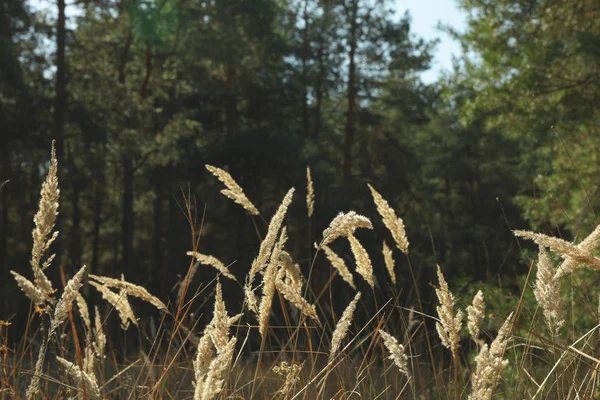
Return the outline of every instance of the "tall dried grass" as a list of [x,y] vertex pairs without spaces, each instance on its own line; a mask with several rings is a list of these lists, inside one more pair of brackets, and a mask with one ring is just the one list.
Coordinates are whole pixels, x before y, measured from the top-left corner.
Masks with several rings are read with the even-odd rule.
[[[437,317],[401,304],[401,293],[395,290],[407,282],[396,278],[412,268],[404,223],[380,194],[369,185],[378,212],[399,249],[407,256],[406,264],[394,260],[392,251],[383,239],[383,259],[392,285],[376,286],[375,273],[366,246],[355,237],[358,228],[374,229],[370,219],[353,211],[338,214],[324,231],[321,243],[316,246],[350,287],[333,285],[333,277],[320,288],[302,275],[303,265],[294,261],[284,221],[295,190],[290,188],[273,216],[243,285],[219,259],[195,251],[187,252],[200,263],[210,265],[227,278],[223,284],[244,292],[245,302],[237,316],[229,316],[220,280],[216,279],[211,321],[202,329],[193,311],[203,297],[200,290],[185,305],[177,299],[177,312],[171,312],[169,302],[156,298],[142,286],[116,278],[89,274],[89,283],[106,301],[102,314],[97,304],[93,304],[93,321],[87,301],[80,291],[87,269],[83,265],[58,293],[44,271],[52,266],[53,255],[45,256],[58,234],[54,229],[59,204],[58,166],[53,148],[48,175],[42,187],[40,205],[34,221],[30,280],[27,273],[10,272],[25,295],[35,307],[22,342],[10,349],[7,323],[0,322],[0,398],[79,398],[83,399],[188,398],[207,400],[217,398],[398,398],[466,398],[480,400],[496,398],[595,398],[600,382],[592,337],[599,326],[575,336],[574,321],[566,334],[567,307],[561,294],[562,278],[585,267],[600,269],[600,260],[593,255],[600,242],[600,226],[577,245],[542,234],[515,230],[515,235],[535,241],[540,247],[535,282],[530,284],[528,274],[514,312],[505,317],[492,312],[486,326],[486,303],[481,289],[466,308],[468,318],[467,329],[462,329],[463,312],[458,307],[469,302],[452,292],[438,265]],[[231,176],[219,168],[206,166],[228,188],[222,192],[256,216],[258,211]],[[343,257],[329,247],[337,238],[347,238],[358,273],[372,289],[372,295],[363,297],[354,278]],[[124,331],[133,323],[139,336],[139,350],[121,346],[113,339],[120,334],[107,335],[106,326],[116,314]],[[537,299],[550,336],[541,333],[533,310],[527,309],[526,296]],[[131,300],[146,302],[159,310],[155,315],[136,317]],[[314,183],[307,167],[307,206],[309,219],[314,213]],[[339,318],[335,314],[336,300],[353,297]],[[557,268],[544,248],[549,248],[565,260]],[[319,268],[316,255],[308,269]],[[411,290],[420,299],[416,279]],[[81,318],[73,318],[73,301]],[[466,346],[469,336],[478,345]],[[260,348],[256,354],[256,336],[260,337]],[[260,302],[254,291],[262,290]]]

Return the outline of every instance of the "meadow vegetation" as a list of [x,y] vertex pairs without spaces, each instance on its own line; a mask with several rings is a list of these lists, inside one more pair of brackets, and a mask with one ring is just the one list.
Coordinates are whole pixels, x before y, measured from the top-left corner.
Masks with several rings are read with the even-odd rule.
[[[262,241],[245,277],[235,276],[224,263],[211,255],[200,253],[201,226],[196,230],[193,201],[187,199],[192,234],[189,269],[172,299],[158,299],[143,287],[127,281],[123,275],[113,277],[92,275],[84,264],[69,278],[61,271],[62,285],[58,285],[48,277],[54,255],[48,252],[60,233],[55,229],[60,197],[57,162],[54,147],[34,223],[31,270],[26,276],[12,271],[15,282],[31,303],[26,330],[20,339],[9,338],[10,318],[0,321],[0,398],[161,399],[268,398],[295,399],[363,398],[452,399],[468,398],[474,400],[521,398],[589,399],[598,397],[598,312],[594,304],[578,304],[573,291],[580,279],[591,279],[593,271],[600,269],[600,260],[592,254],[600,242],[600,226],[577,244],[529,231],[514,231],[515,236],[535,242],[540,248],[536,259],[531,261],[529,272],[519,282],[521,292],[514,296],[503,294],[502,289],[484,286],[472,298],[458,299],[446,280],[443,266],[437,266],[436,313],[427,315],[420,298],[404,222],[375,188],[369,185],[375,207],[360,214],[354,211],[340,212],[323,231],[315,243],[307,277],[289,252],[286,211],[301,196],[291,187],[268,222],[266,231],[255,228]],[[248,211],[248,218],[260,218],[260,212],[228,172],[208,164],[206,168],[224,184],[223,194]],[[383,236],[383,257],[388,276],[374,276],[372,259],[359,239],[364,232]],[[395,288],[395,274],[409,274],[414,280],[414,304],[401,304]],[[330,279],[317,291],[310,281],[316,257],[326,257],[330,263]],[[341,284],[350,286],[354,294],[341,312],[335,312],[332,300]],[[223,284],[245,293],[242,309],[234,309],[225,302]],[[310,172],[307,168],[306,203],[307,219],[313,214],[315,193]],[[350,266],[329,247],[336,241],[346,241],[353,260]],[[214,280],[193,286],[192,276],[200,269],[214,269]],[[207,319],[194,314],[204,294],[209,293]],[[390,297],[379,305],[375,293],[385,286]],[[381,219],[388,232],[373,232],[374,218]],[[142,302],[151,306],[156,312],[135,312]],[[110,320],[120,320],[120,329],[109,330]],[[566,281],[570,282],[571,296],[565,296]],[[83,296],[83,285],[93,286]],[[389,247],[385,241],[392,240],[396,247]],[[588,320],[576,321],[587,313]]]

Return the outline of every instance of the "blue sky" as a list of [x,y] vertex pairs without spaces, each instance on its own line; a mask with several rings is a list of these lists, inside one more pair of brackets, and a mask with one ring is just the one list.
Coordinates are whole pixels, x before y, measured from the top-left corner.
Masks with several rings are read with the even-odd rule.
[[[458,9],[456,4],[457,0],[396,0],[396,11],[398,16],[402,16],[407,9],[412,17],[411,31],[414,35],[428,39],[440,38],[440,41],[434,53],[434,60],[431,69],[422,74],[423,81],[427,83],[431,83],[437,79],[442,71],[451,69],[452,63],[452,55],[460,55],[461,51],[459,44],[448,35],[442,32],[437,29],[438,22],[451,26],[459,31],[463,30],[466,25],[464,13]],[[48,9],[49,3],[45,0],[29,0],[34,9]],[[68,13],[70,17],[74,17],[77,13],[76,7],[68,7]],[[54,6],[49,9],[54,11]]]
[[440,42],[436,49],[432,69],[423,73],[422,78],[427,84],[435,81],[442,71],[451,69],[452,63],[452,54],[461,55],[461,50],[460,45],[446,34],[436,29],[438,22],[449,25],[461,32],[466,27],[465,14],[459,10],[456,4],[456,0],[396,0],[396,8],[398,15],[402,15],[408,9],[412,18],[411,30],[413,34],[426,39],[440,38]]

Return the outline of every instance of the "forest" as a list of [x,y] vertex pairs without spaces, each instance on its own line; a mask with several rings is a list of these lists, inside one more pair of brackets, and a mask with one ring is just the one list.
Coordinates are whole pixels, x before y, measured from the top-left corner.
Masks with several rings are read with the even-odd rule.
[[[464,30],[439,27],[462,45],[452,69],[426,84],[421,74],[431,68],[438,43],[414,35],[410,12],[398,13],[403,1],[377,0],[65,0],[50,1],[1,0],[0,19],[0,398],[184,398],[355,398],[436,398],[485,400],[493,398],[592,399],[599,395],[600,259],[594,256],[600,237],[600,7],[596,0],[455,0],[467,20]],[[216,351],[201,361],[202,345]]]

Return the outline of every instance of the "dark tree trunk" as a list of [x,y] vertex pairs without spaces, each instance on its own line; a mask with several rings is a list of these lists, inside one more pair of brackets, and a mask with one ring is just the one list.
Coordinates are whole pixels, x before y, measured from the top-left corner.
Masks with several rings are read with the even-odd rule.
[[[55,91],[54,114],[54,127],[53,131],[54,135],[56,150],[56,155],[59,167],[58,174],[59,185],[61,185],[64,167],[64,131],[66,107],[66,65],[65,56],[66,38],[65,15],[65,0],[57,0],[57,12],[58,16],[57,20],[56,43],[56,70]],[[64,221],[61,213],[58,214],[56,224],[56,228],[60,233],[55,243],[55,254],[59,264],[62,264],[62,257],[64,246],[64,239],[62,234],[64,230]]]
[[226,76],[226,83],[227,87],[226,98],[226,116],[227,132],[230,138],[237,136],[238,128],[238,119],[237,96],[237,72],[235,66],[231,63],[227,65]]
[[[122,220],[121,249],[122,249],[121,258],[122,271],[127,271],[131,266],[133,259],[133,222],[134,218],[133,213],[133,180],[134,174],[133,161],[125,148],[123,158],[123,171]],[[128,53],[133,40],[130,34],[126,39],[121,57],[118,74],[118,79],[120,83],[124,85],[126,81],[125,69],[127,62]],[[127,119],[126,124],[127,128],[131,126],[131,121]]]
[[100,232],[102,223],[103,193],[102,187],[103,185],[99,180],[94,183],[94,206],[92,238],[92,249],[91,270],[93,274],[98,274],[100,236]]
[[[0,294],[0,311],[5,315],[7,302],[4,295],[5,291],[4,283],[10,282],[9,273],[9,269],[6,263],[7,259],[7,245],[9,232],[8,209],[9,205],[8,196],[8,192],[0,189],[0,204],[1,208],[0,215],[0,283],[1,281],[0,288],[3,294]],[[1,181],[0,185],[2,185]]]
[[70,233],[69,246],[69,263],[71,268],[77,269],[81,267],[82,263],[82,254],[81,231],[80,193],[80,185],[74,184],[72,188],[71,196],[72,208],[72,228]]
[[[322,103],[323,97],[325,76],[324,49],[324,44],[322,41],[317,51],[318,71],[316,89],[315,98],[316,96],[314,127],[313,136],[315,139],[318,138],[321,130],[322,120]],[[323,37],[321,41],[325,40]]]
[[[169,220],[167,240],[167,258],[169,261],[181,259],[182,254],[186,254],[181,252],[180,253],[178,246],[179,242],[177,238],[178,233],[178,221],[181,216],[179,212],[178,203],[175,196],[172,193],[170,184],[168,187],[169,198],[168,205],[168,216]],[[161,279],[166,288],[175,283],[175,275],[172,271],[169,275],[167,268],[167,263],[163,263],[163,268],[161,274]],[[171,281],[167,281],[170,277]],[[187,265],[185,265],[186,269]],[[187,272],[187,268],[185,272]]]
[[126,154],[123,158],[123,185],[122,208],[123,215],[122,228],[122,271],[131,271],[133,267],[132,263],[134,262],[133,252],[134,230],[134,219],[133,202],[134,198],[133,191],[133,186],[134,172],[133,163],[130,156]]
[[152,248],[152,283],[154,290],[154,294],[160,298],[163,298],[164,292],[164,286],[162,276],[163,255],[164,251],[162,244],[163,240],[163,231],[162,227],[163,221],[163,202],[164,194],[162,178],[158,172],[155,178],[155,191],[156,197],[153,203],[153,225]]
[[309,46],[310,46],[308,33],[309,33],[308,0],[304,0],[304,10],[303,14],[304,22],[302,56],[302,82],[303,86],[302,101],[303,129],[304,137],[309,137],[310,133],[309,128],[309,117],[308,94],[308,73],[307,68],[309,53]]
[[348,57],[348,74],[347,97],[347,108],[343,160],[343,183],[346,190],[350,187],[352,163],[353,159],[352,151],[355,137],[356,92],[356,57],[358,26],[358,0],[354,0],[351,5],[350,16],[349,48]]

